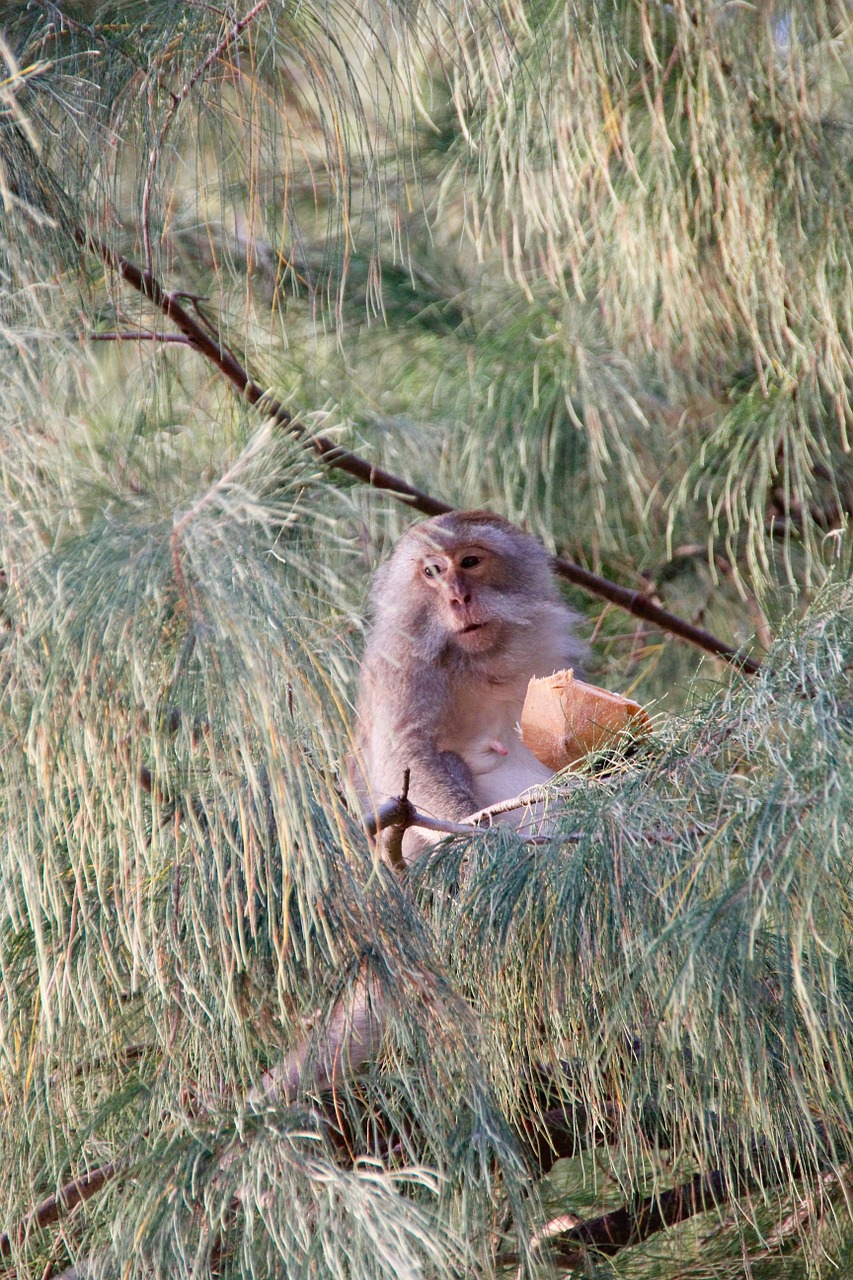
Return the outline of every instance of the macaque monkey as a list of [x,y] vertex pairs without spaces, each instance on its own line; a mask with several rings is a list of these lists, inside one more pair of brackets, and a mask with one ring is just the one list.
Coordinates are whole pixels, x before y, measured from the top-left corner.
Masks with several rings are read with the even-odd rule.
[[[367,811],[402,791],[405,769],[410,771],[409,799],[416,808],[434,817],[456,821],[548,779],[552,773],[523,746],[517,727],[529,680],[579,663],[584,649],[574,634],[575,615],[561,602],[545,549],[533,538],[499,516],[485,511],[447,513],[414,526],[403,536],[387,563],[377,572],[372,592],[373,623],[363,661],[358,708],[357,756],[362,775],[361,798]],[[404,838],[404,857],[415,857],[433,837],[411,829]]]
[[[403,790],[405,769],[410,770],[409,798],[417,809],[439,819],[459,820],[486,806],[512,798],[553,775],[521,743],[518,726],[529,680],[578,664],[584,651],[574,632],[575,616],[560,600],[546,551],[536,540],[497,515],[482,511],[443,514],[410,528],[376,576],[372,593],[373,622],[363,662],[359,695],[355,771],[362,806],[367,813]],[[321,1092],[356,1074],[380,1050],[385,1027],[381,999],[370,1000],[366,977],[335,1008],[323,1035],[307,1039],[264,1076],[248,1100],[258,1106],[274,1096],[292,1097],[305,1087]],[[403,836],[403,856],[411,860],[440,836],[412,827]],[[522,809],[501,817],[522,824],[531,816]]]

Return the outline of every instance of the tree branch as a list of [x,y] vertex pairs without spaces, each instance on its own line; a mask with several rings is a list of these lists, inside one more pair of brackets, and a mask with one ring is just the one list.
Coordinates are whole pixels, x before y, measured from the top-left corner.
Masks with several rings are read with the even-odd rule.
[[[493,804],[476,812],[468,817],[464,821],[481,827],[485,820],[514,810],[527,808],[547,801],[555,795],[555,788],[548,783],[534,785],[526,789],[516,796]],[[575,785],[579,785],[579,779]],[[485,825],[491,825],[491,821]],[[560,786],[566,785],[562,782]]]
[[140,331],[112,332],[101,331],[88,334],[90,341],[112,342],[133,341],[152,341],[162,343],[189,345],[190,341],[186,335],[182,334],[162,333],[154,331]]
[[[388,492],[428,517],[453,511],[453,507],[340,446],[327,436],[310,434],[280,402],[254,382],[245,367],[225,343],[213,337],[181,304],[177,293],[166,291],[150,271],[144,271],[91,234],[78,232],[75,237],[81,245],[101,258],[104,264],[145,297],[187,337],[189,344],[223,373],[241,394],[317,455],[325,464],[377,489]],[[641,591],[632,590],[597,575],[565,557],[553,557],[552,566],[557,575],[597,597],[603,599],[675,636],[735,665],[745,674],[756,674],[760,664],[708,632],[663,608]]]
[[[583,1265],[585,1251],[591,1249],[606,1255],[613,1255],[691,1217],[716,1208],[730,1200],[742,1196],[751,1188],[762,1189],[790,1178],[801,1179],[806,1173],[806,1167],[792,1137],[783,1147],[770,1146],[764,1139],[753,1139],[749,1146],[749,1155],[735,1162],[729,1172],[719,1169],[697,1174],[687,1183],[656,1194],[632,1206],[623,1206],[594,1218],[576,1223],[555,1233],[540,1232],[536,1246],[547,1250],[549,1259],[558,1266],[575,1267]],[[831,1133],[822,1122],[816,1122],[812,1129],[825,1159],[832,1160],[833,1145]],[[561,1135],[558,1115],[549,1112],[550,1122],[544,1127],[551,1144],[555,1149],[560,1141],[568,1147],[570,1139]],[[836,1168],[820,1174],[818,1186],[825,1185],[826,1173],[839,1173]],[[513,1255],[500,1258],[509,1265],[519,1260]],[[759,1178],[754,1167],[756,1160],[765,1175]]]
[[[457,822],[435,818],[416,809],[405,794],[390,799],[362,815],[362,824],[369,839],[373,841],[380,832],[392,830],[403,832],[412,826],[443,834],[468,836],[487,831],[492,824],[484,819],[547,800],[554,793],[542,786],[528,788],[518,796],[485,808]],[[530,843],[546,843],[549,838],[544,836],[520,837]]]
[[31,1230],[44,1227],[56,1221],[63,1212],[70,1212],[76,1205],[89,1199],[124,1168],[124,1162],[116,1161],[96,1168],[74,1179],[57,1193],[44,1200],[26,1215],[10,1232],[0,1234],[0,1258],[8,1257],[14,1244],[22,1244]]
[[583,1266],[585,1250],[592,1249],[601,1254],[613,1255],[691,1217],[717,1207],[731,1198],[733,1187],[722,1171],[715,1170],[707,1174],[697,1174],[687,1183],[645,1199],[636,1208],[623,1207],[577,1224],[552,1236],[539,1234],[538,1244],[552,1262],[561,1267]]
[[381,832],[396,828],[403,830],[415,826],[439,833],[470,835],[476,833],[477,827],[473,820],[466,820],[455,822],[434,818],[417,810],[404,794],[385,801],[374,810],[369,811],[362,816],[362,824],[368,837],[372,840]]

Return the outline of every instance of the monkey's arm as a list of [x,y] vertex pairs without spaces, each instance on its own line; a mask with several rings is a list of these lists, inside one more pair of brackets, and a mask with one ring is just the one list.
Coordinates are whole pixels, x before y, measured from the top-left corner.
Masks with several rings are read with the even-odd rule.
[[471,812],[476,802],[472,774],[464,760],[453,751],[440,750],[433,738],[423,736],[416,727],[398,726],[396,733],[392,725],[390,732],[374,736],[371,745],[371,789],[374,802],[402,793],[405,773],[409,771],[408,796],[414,806],[434,817],[456,820]]
[[323,1092],[357,1075],[362,1067],[377,1056],[381,1048],[384,1026],[381,1002],[376,992],[372,990],[367,976],[362,974],[353,990],[336,1004],[330,1019],[323,1029],[305,1036],[299,1045],[280,1062],[264,1074],[259,1084],[249,1091],[246,1102],[256,1107],[280,1097],[290,1102],[303,1090]]
[[370,806],[402,792],[405,772],[409,770],[409,798],[416,807],[433,816],[454,820],[462,817],[477,806],[471,771],[459,754],[439,748],[444,723],[451,712],[453,699],[444,673],[434,669],[402,679],[399,671],[382,665],[371,670],[369,693],[360,706],[360,731],[362,766],[368,794],[362,797]]

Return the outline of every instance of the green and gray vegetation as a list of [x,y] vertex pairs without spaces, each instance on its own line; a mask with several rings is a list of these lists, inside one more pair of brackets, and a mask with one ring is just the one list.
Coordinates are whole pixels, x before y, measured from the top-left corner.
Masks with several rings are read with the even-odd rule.
[[[853,588],[850,577],[853,500],[853,21],[844,0],[198,0],[11,0],[0,7],[0,1115],[0,1270],[17,1277],[404,1277],[588,1275],[643,1280],[771,1280],[853,1274]],[[452,841],[405,879],[375,861],[345,780],[370,573],[426,498],[498,510],[605,584],[603,596],[566,584],[593,647],[592,678],[649,706],[656,734],[634,754],[601,761],[568,794],[551,843],[530,846],[505,829]],[[382,1001],[388,1030],[380,1056],[331,1095],[246,1103],[261,1075],[316,1032],[359,980]],[[753,660],[746,667],[672,636],[656,604]],[[607,600],[608,581],[638,593],[640,617]],[[395,476],[416,490],[413,503],[393,497]]]

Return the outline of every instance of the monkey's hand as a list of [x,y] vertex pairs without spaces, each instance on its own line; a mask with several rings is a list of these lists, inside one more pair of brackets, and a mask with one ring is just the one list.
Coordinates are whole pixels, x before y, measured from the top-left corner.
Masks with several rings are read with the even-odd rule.
[[[474,794],[471,770],[461,756],[454,752],[427,748],[422,741],[410,741],[400,744],[395,771],[400,781],[397,786],[388,785],[394,775],[385,773],[383,790],[392,795],[403,795],[412,808],[429,817],[452,821],[472,811]],[[394,865],[417,858],[422,852],[444,837],[444,833],[409,827],[401,833],[400,828],[390,827],[381,838],[385,858]],[[408,777],[408,790],[402,786],[404,776]],[[393,759],[389,752],[389,765]]]

